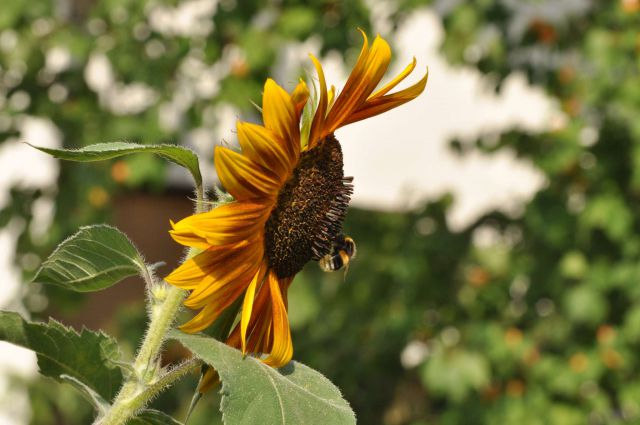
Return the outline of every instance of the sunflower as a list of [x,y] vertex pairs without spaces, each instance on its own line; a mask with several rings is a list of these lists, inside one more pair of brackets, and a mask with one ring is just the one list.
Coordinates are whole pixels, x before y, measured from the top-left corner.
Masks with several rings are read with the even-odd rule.
[[240,320],[227,339],[227,343],[247,353],[262,353],[264,362],[275,367],[283,366],[292,359],[293,349],[287,313],[287,291],[295,275],[311,260],[319,260],[332,253],[342,234],[342,226],[352,191],[352,178],[344,176],[341,146],[333,133],[340,127],[385,112],[417,97],[426,87],[428,73],[414,85],[391,94],[388,93],[410,74],[416,66],[415,58],[403,71],[384,86],[374,91],[383,77],[391,60],[391,51],[387,42],[378,35],[371,45],[362,30],[364,41],[359,57],[341,93],[337,96],[333,85],[328,91],[323,70],[318,60],[311,55],[318,76],[317,101],[311,100],[308,86],[301,80],[290,94],[270,78],[265,83],[262,104],[263,125],[237,122],[237,132],[241,153],[219,145],[215,150],[214,159],[220,183],[235,200],[203,213],[194,214],[172,225],[171,235],[179,243],[202,251],[186,261],[167,277],[166,282],[191,291],[184,303],[186,307],[201,310],[180,329],[193,334],[208,327],[239,298],[243,297]]

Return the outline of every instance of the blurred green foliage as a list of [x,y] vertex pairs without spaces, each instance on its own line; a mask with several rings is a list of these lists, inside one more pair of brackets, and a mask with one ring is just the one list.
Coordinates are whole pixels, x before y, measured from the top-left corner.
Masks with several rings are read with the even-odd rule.
[[[640,3],[636,0],[597,2],[514,1],[482,0],[469,2],[441,1],[435,4],[446,28],[442,51],[452,63],[475,67],[494,81],[496,90],[513,71],[519,71],[557,100],[568,119],[545,134],[532,135],[515,130],[469,143],[457,141],[459,154],[513,149],[544,173],[548,182],[517,218],[490,212],[460,233],[448,229],[445,216],[452,199],[446,197],[412,213],[398,214],[351,210],[345,230],[358,242],[359,254],[346,276],[322,274],[312,263],[292,286],[290,300],[296,359],[322,372],[341,388],[363,424],[407,425],[438,424],[619,424],[640,422],[640,365],[635,354],[640,346],[640,140],[640,37]],[[362,2],[304,1],[262,2],[219,2],[210,34],[194,37],[159,32],[150,27],[147,17],[151,2],[107,0],[99,2],[69,2],[65,11],[49,2],[12,1],[0,13],[0,43],[15,40],[16,45],[0,49],[1,95],[8,101],[0,113],[11,120],[0,131],[0,140],[15,134],[20,115],[48,116],[61,130],[66,148],[123,138],[151,143],[172,140],[186,143],[189,129],[215,126],[207,119],[211,105],[228,102],[248,112],[250,100],[256,101],[285,41],[319,35],[324,51],[357,46],[355,27],[369,28],[369,10]],[[109,196],[124,187],[156,191],[164,183],[163,162],[134,157],[102,166],[61,163],[55,221],[44,243],[35,244],[27,231],[21,237],[17,254],[47,254],[53,245],[82,225],[106,219]],[[155,91],[157,98],[145,111],[123,114],[112,111],[87,84],[83,74],[92,53],[103,52],[111,61],[119,82],[142,82]],[[230,46],[240,51],[214,95],[193,98],[175,127],[162,126],[158,119],[162,106],[182,90],[180,64],[194,59],[209,67],[219,61]],[[41,382],[33,385],[34,423],[84,423],[89,413],[67,387]],[[11,203],[0,212],[0,225],[17,215],[30,221],[32,204],[43,193],[14,188]],[[70,66],[52,76],[42,71],[48,49],[63,45],[71,54]],[[154,402],[185,413],[194,382],[186,382]],[[134,309],[120,311],[118,328],[134,342],[142,328],[142,312]],[[213,394],[196,409],[192,424],[210,423],[218,408]],[[396,25],[428,1],[399,0],[392,18]],[[25,108],[12,97],[24,91],[31,100]],[[76,300],[51,292],[57,303],[72,305]],[[64,99],[52,87],[63,86]]]

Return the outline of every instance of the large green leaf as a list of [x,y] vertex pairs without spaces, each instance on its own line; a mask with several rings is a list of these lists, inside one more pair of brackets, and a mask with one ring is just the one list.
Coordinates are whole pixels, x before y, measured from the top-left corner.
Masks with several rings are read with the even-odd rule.
[[69,382],[68,376],[74,378],[90,388],[106,400],[111,400],[120,387],[122,380],[122,372],[115,362],[119,362],[120,354],[116,341],[102,332],[97,333],[84,329],[79,333],[72,329],[67,327],[52,319],[47,323],[30,322],[25,320],[18,314],[14,312],[0,312],[0,339],[32,350],[36,352],[40,373],[61,382]]
[[160,411],[152,409],[146,409],[137,416],[129,421],[127,425],[182,425],[182,423],[176,420],[170,416]]
[[223,420],[226,425],[257,425],[261,424],[280,425],[326,425],[356,424],[355,416],[349,405],[342,397],[339,389],[318,372],[300,363],[292,362],[280,369],[273,369],[254,357],[248,356],[244,358],[241,352],[209,337],[198,335],[189,335],[175,330],[170,336],[179,341],[197,356],[217,370],[222,382],[222,404]]
[[75,234],[63,242],[59,246],[42,265],[33,280],[38,282],[56,285],[79,292],[87,292],[101,290],[114,285],[126,277],[141,273],[146,267],[142,258],[127,236],[115,228],[107,225],[95,225],[82,228]]
[[168,160],[186,168],[191,172],[197,186],[201,186],[202,182],[197,155],[192,151],[181,146],[164,144],[162,145],[143,145],[135,143],[125,142],[110,142],[90,145],[76,150],[66,149],[54,149],[30,145],[41,151],[60,159],[83,162],[87,162],[111,159],[129,154],[145,152],[157,154]]

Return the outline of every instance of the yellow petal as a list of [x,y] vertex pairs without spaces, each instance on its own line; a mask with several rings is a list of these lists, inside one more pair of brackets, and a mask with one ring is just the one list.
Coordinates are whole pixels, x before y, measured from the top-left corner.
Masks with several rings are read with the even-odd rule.
[[298,118],[296,112],[296,107],[289,94],[272,79],[267,79],[264,87],[262,112],[265,127],[271,130],[278,138],[282,143],[283,148],[286,149],[290,156],[296,157],[296,149],[299,154],[299,129]]
[[169,274],[164,280],[173,285],[186,289],[193,289],[198,286],[207,276],[209,268],[215,268],[219,261],[224,258],[224,254],[229,250],[227,247],[212,247],[192,258],[187,260]]
[[249,239],[260,232],[269,215],[270,204],[241,202],[234,202],[222,205],[208,212],[191,215],[173,225],[173,230],[170,231],[171,236],[178,242],[188,246],[194,246],[205,250],[210,247],[235,243]]
[[203,307],[199,313],[186,323],[180,326],[180,329],[188,333],[196,333],[208,327],[228,308],[239,298],[246,289],[250,279],[250,274],[248,279],[238,279],[234,284],[217,291],[214,298]]
[[309,88],[304,80],[300,79],[297,85],[291,95],[291,101],[295,104],[296,117],[296,121],[298,121],[306,103],[310,95]]
[[171,226],[173,230],[169,231],[170,236],[178,243],[185,246],[197,248],[203,250],[208,249],[211,245],[203,238],[199,236],[192,232],[178,231],[175,230],[175,223],[171,222]]
[[225,307],[221,307],[219,303],[206,305],[202,310],[186,323],[179,326],[179,329],[187,333],[196,333],[210,326],[219,316],[222,311],[235,300],[235,298],[228,303],[224,303]]
[[273,341],[270,355],[264,362],[274,367],[281,367],[287,364],[291,360],[293,353],[293,349],[287,311],[282,295],[280,285],[277,278],[274,273],[270,273],[268,280],[272,304],[273,319],[272,324]]
[[392,94],[379,97],[368,100],[347,119],[343,124],[344,125],[359,121],[382,113],[392,109],[412,100],[424,91],[428,78],[428,70],[423,78],[415,84],[405,89]]
[[260,198],[272,198],[276,196],[279,185],[279,178],[271,172],[266,170],[261,166],[252,161],[248,158],[229,149],[217,145],[214,155],[216,169],[219,179],[226,190],[237,200],[241,201]]
[[165,278],[168,283],[186,289],[193,290],[192,294],[196,292],[202,292],[216,283],[224,279],[226,275],[235,273],[234,267],[249,262],[258,256],[257,264],[259,264],[263,255],[263,240],[257,237],[252,241],[246,241],[236,244],[215,247],[211,247],[205,251],[187,260]]
[[331,87],[328,94],[328,108],[331,108],[333,105],[335,100],[335,96],[336,90],[334,85],[331,85]]
[[238,121],[237,125],[238,139],[244,155],[254,162],[260,165],[280,178],[280,182],[285,181],[295,164],[295,156],[291,156],[288,150],[285,150],[272,131],[262,126],[255,124],[242,122]]

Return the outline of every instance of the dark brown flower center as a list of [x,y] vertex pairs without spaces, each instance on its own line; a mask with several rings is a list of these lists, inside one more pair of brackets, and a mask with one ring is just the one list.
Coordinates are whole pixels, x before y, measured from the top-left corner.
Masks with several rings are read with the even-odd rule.
[[342,225],[353,189],[352,184],[353,177],[344,177],[343,168],[343,158],[340,144],[331,134],[321,142],[317,147],[302,153],[298,165],[279,193],[276,205],[266,223],[265,232],[265,251],[271,268],[279,278],[290,277],[299,272],[309,260],[318,260],[331,252],[333,243],[342,233]]

